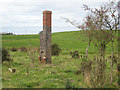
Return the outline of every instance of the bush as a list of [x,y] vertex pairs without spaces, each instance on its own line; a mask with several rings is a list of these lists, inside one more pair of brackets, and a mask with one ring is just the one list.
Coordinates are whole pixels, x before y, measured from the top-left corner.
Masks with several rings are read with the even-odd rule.
[[22,52],[27,52],[27,48],[25,47],[21,47],[20,50]]
[[58,45],[59,44],[53,44],[52,47],[52,55],[59,55],[59,54],[61,50]]
[[11,51],[15,52],[16,50],[17,52],[17,48],[13,47],[12,49],[11,47]]
[[79,51],[76,51],[72,52],[72,50],[69,54],[73,57],[71,58],[79,58]]
[[2,48],[2,64],[4,61],[8,61],[8,63],[11,59],[10,60],[10,55],[8,51],[4,48]]

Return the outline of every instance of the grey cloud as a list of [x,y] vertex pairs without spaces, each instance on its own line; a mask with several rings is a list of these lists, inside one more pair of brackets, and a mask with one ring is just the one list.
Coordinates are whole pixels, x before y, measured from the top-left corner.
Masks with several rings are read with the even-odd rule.
[[[88,0],[85,1],[81,0],[75,0],[77,1],[72,0],[66,1],[62,0],[58,2],[59,1],[52,0],[51,2],[47,0],[21,0],[19,1],[13,0],[13,3],[12,1],[4,2],[0,3],[0,11],[1,9],[0,18],[1,18],[0,23],[1,24],[0,28],[6,31],[6,32],[11,31],[13,31],[17,33],[27,33],[25,32],[29,33],[33,32],[33,33],[37,32],[42,29],[42,12],[45,10],[51,10],[52,12],[53,28],[55,32],[57,31],[61,31],[66,30],[75,29],[75,27],[72,28],[72,25],[69,24],[64,21],[61,17],[66,17],[71,19],[72,20],[78,20],[78,22],[82,23],[83,19],[86,15],[87,13],[82,10],[84,9],[81,8],[83,4],[87,4]],[[94,3],[92,2],[87,5],[92,5],[90,6],[95,7],[99,6]],[[100,0],[98,0],[99,1],[95,3],[101,4],[100,3]]]

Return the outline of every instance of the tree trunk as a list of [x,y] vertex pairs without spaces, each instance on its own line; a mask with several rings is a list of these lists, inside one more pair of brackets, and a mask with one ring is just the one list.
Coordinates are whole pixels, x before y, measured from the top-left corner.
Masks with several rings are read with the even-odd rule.
[[86,59],[88,55],[88,53],[87,55],[89,47],[91,42],[91,40],[89,40],[88,46],[86,50]]
[[101,42],[101,49],[100,53],[101,55],[101,59],[104,60],[105,58],[105,47],[106,49],[105,41],[103,42]]
[[112,72],[113,74],[113,58],[114,54],[113,43],[114,41],[112,39],[112,43],[111,47],[112,51],[111,64],[111,77],[110,86],[112,83],[113,77]]
[[103,43],[103,60],[105,60],[105,47],[106,49],[105,40]]
[[100,58],[100,63],[99,61],[100,66],[98,67],[100,67],[99,72],[99,84],[101,87],[104,81],[105,73],[104,75],[105,69],[103,68],[105,68],[104,66],[105,62],[104,64],[105,58],[105,47],[106,49],[105,41],[102,41],[101,44],[100,55],[101,53]]

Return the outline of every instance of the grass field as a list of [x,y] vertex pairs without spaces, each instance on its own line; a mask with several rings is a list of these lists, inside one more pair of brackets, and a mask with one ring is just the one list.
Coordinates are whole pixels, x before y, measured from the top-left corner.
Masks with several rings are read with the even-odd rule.
[[[85,51],[88,45],[88,38],[84,33],[83,31],[72,31],[74,32],[69,32],[53,33],[52,36],[52,44],[57,43],[62,50],[59,56],[52,56],[52,64],[50,65],[41,65],[38,61],[38,59],[39,53],[34,53],[36,54],[35,61],[36,62],[32,63],[31,59],[28,54],[29,53],[23,52],[13,52],[9,51],[12,59],[13,59],[13,62],[5,62],[2,66],[2,82],[3,88],[65,88],[68,86],[79,88],[91,87],[91,84],[86,83],[82,74],[77,75],[76,72],[76,71],[80,69],[80,64],[83,60],[82,58],[78,58],[78,59],[71,58],[71,56],[68,52],[78,50],[80,55],[85,55]],[[2,47],[4,47],[10,50],[10,48],[16,47],[17,48],[23,47],[23,46],[27,48],[36,49],[40,47],[39,35],[3,35],[2,38]],[[103,87],[112,88],[117,87],[117,80],[118,80],[117,76],[116,65],[114,65],[113,73],[113,77],[114,76],[112,85],[110,85],[110,61],[109,59],[106,65],[107,65],[107,73],[108,78],[105,83]],[[96,56],[97,49],[92,42],[88,52],[88,57],[92,59],[95,55]],[[106,51],[106,57],[111,54],[111,46],[110,42],[107,46]],[[114,47],[114,51],[117,55],[118,51],[117,42],[115,39]],[[12,73],[8,71],[8,69],[9,67],[16,68],[16,73]],[[28,75],[26,75],[27,69],[27,67],[29,72]]]
[[[69,32],[53,33],[52,36],[52,44],[55,43],[57,43],[60,47],[60,48],[68,51],[73,50],[78,50],[82,52],[85,52],[86,49],[88,44],[88,38],[84,32],[82,31],[71,31],[73,32]],[[17,48],[24,46],[24,47],[35,48],[39,48],[40,44],[39,35],[3,35],[2,38],[2,46],[8,48],[16,47]],[[94,51],[92,52],[94,52],[98,49],[93,45],[95,44],[92,43],[89,49],[90,52]],[[108,44],[106,50],[106,52],[111,52],[110,44]],[[118,51],[116,45],[117,47],[117,43],[119,42],[115,41],[114,48],[115,48],[115,52],[117,52]]]

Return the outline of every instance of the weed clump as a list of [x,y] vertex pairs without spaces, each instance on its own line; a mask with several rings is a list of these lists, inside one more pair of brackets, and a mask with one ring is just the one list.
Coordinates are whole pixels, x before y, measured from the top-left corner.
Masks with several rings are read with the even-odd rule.
[[35,55],[36,51],[35,49],[32,49],[28,51],[28,54],[32,62],[33,65],[34,63],[34,62],[36,59],[36,53]]
[[[7,49],[4,48],[2,48],[2,64],[4,61],[8,61],[8,62],[11,61],[12,59],[10,59],[10,55]],[[1,48],[0,48],[1,49]],[[1,51],[1,50],[0,50]]]
[[11,49],[12,52],[16,52],[17,50],[18,49],[14,47],[12,48]]
[[53,44],[52,47],[52,55],[56,55],[55,56],[59,55],[59,54],[61,50],[58,45],[59,44]]
[[72,50],[69,54],[73,57],[71,58],[79,58],[79,51],[76,51],[72,52]]
[[92,68],[92,61],[91,60],[87,60],[87,58],[82,58],[81,66],[79,70],[76,71],[77,76],[78,75],[82,73],[84,77],[85,72],[89,72]]
[[66,83],[65,87],[68,89],[75,88],[75,86],[73,86],[70,80],[67,80]]
[[22,52],[27,52],[27,48],[25,47],[21,47],[20,50]]

